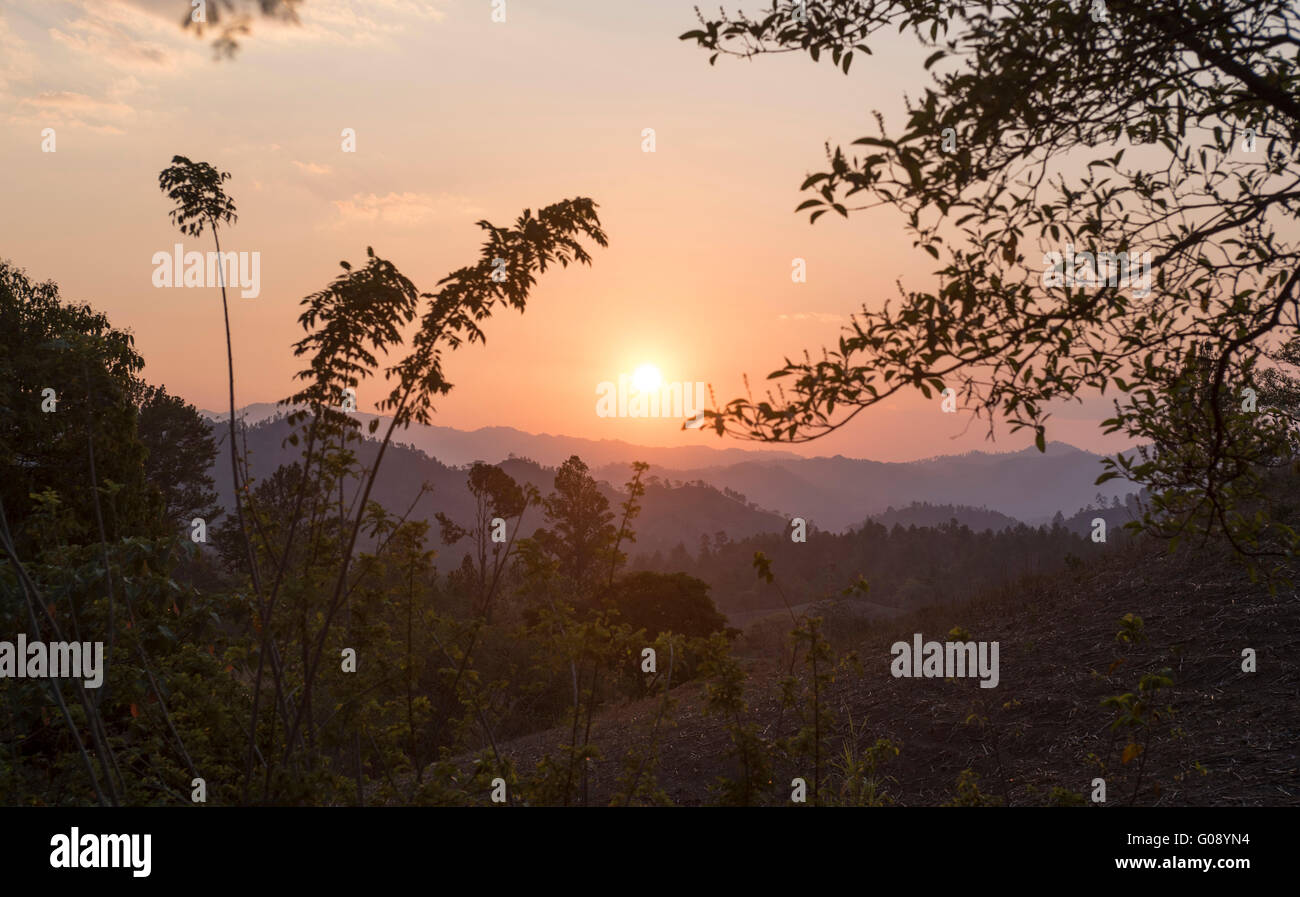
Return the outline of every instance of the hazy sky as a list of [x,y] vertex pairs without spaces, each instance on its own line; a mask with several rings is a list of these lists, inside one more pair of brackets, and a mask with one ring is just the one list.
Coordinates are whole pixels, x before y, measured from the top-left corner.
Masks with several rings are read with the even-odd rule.
[[[509,312],[487,323],[488,344],[460,350],[445,365],[457,388],[440,404],[437,423],[467,429],[490,425],[662,445],[718,438],[680,430],[677,420],[597,417],[597,385],[652,363],[668,381],[710,382],[722,402],[741,393],[743,372],[758,383],[786,357],[833,342],[850,312],[896,295],[896,280],[913,289],[932,286],[933,259],[913,249],[896,213],[887,209],[816,223],[794,212],[803,175],[822,166],[825,140],[845,143],[874,131],[871,109],[898,124],[904,91],[918,92],[922,55],[905,41],[882,43],[848,75],[796,55],[707,64],[708,55],[676,37],[696,24],[691,3],[680,0],[508,0],[506,23],[491,21],[491,0],[305,0],[298,28],[257,22],[234,61],[213,61],[210,45],[179,28],[187,0],[0,0],[0,255],[59,285],[65,298],[88,301],[135,334],[148,377],[203,408],[226,408],[226,363],[219,290],[154,288],[152,256],[175,245],[207,252],[212,238],[186,239],[170,226],[157,175],[177,153],[229,170],[240,221],[223,234],[223,250],[261,252],[261,294],[231,298],[238,403],[274,401],[291,392],[299,299],[335,277],[340,259],[360,263],[369,244],[423,288],[477,256],[480,217],[508,225],[520,211],[582,194],[594,198],[611,241],[592,266],[544,275],[523,316]],[[983,429],[916,395],[863,414],[844,430],[798,451],[897,460],[983,448],[1009,451],[1030,443],[1024,434],[986,444]],[[1048,435],[1087,448],[1108,448],[1095,427],[1109,404],[1063,407]],[[795,257],[807,260],[807,283],[791,282]],[[41,152],[43,128],[55,128],[57,151]],[[386,389],[373,385],[358,396],[363,411]],[[356,153],[342,152],[342,129],[356,131]],[[644,128],[655,128],[656,152],[642,152]]]

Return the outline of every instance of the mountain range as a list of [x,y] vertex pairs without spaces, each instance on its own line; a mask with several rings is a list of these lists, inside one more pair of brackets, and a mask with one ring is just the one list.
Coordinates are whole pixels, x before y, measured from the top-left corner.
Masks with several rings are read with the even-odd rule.
[[[487,427],[469,431],[448,427],[415,424],[395,436],[396,440],[414,447],[450,466],[463,466],[478,461],[495,463],[512,456],[528,458],[546,467],[556,467],[576,453],[592,468],[614,464],[625,465],[639,459],[657,467],[679,469],[730,464],[761,458],[775,460],[794,460],[801,456],[791,452],[773,449],[748,450],[733,447],[719,448],[708,445],[664,447],[641,446],[619,440],[601,440],[546,434],[532,434],[507,426]],[[255,403],[236,411],[247,427],[262,423],[286,413],[287,408],[271,403]],[[200,415],[215,421],[228,420],[228,411],[199,410]],[[379,415],[357,412],[353,416],[365,424]]]
[[[1034,448],[1004,453],[973,452],[909,462],[883,462],[842,457],[754,459],[737,463],[676,470],[670,476],[675,481],[701,480],[742,496],[742,500],[789,517],[800,516],[826,530],[838,531],[860,524],[867,517],[885,513],[890,506],[903,507],[917,501],[988,509],[1032,525],[1048,522],[1059,510],[1067,516],[1102,495],[1107,501],[1137,491],[1123,480],[1112,480],[1099,486],[1094,483],[1103,470],[1101,456],[1061,442],[1050,442],[1043,453]],[[599,468],[600,476],[612,474],[611,468]]]
[[[475,460],[499,464],[518,481],[535,484],[544,495],[552,491],[554,468],[575,453],[586,462],[616,510],[633,460],[648,461],[647,490],[638,524],[635,552],[669,551],[680,543],[693,551],[702,536],[725,532],[733,539],[784,529],[796,515],[822,530],[844,531],[872,518],[887,524],[933,525],[955,515],[974,528],[999,529],[1017,522],[1045,524],[1060,510],[1068,517],[1100,494],[1109,502],[1134,490],[1118,479],[1097,487],[1101,456],[1056,441],[1043,454],[1034,449],[1006,453],[972,452],[908,462],[882,462],[838,456],[806,458],[782,451],[701,446],[651,447],[617,441],[528,433],[505,426],[472,430],[416,425],[398,436],[377,479],[373,497],[392,512],[432,521],[437,510],[462,523],[469,523],[473,503],[465,485],[466,467]],[[297,460],[299,448],[283,444],[290,431],[275,405],[261,404],[242,409],[254,477],[264,478],[279,465]],[[228,465],[216,462],[210,471],[224,505],[229,506],[231,491]],[[524,519],[522,533],[529,534],[543,522],[535,511]],[[363,463],[373,457],[376,443],[367,440],[358,451]],[[433,492],[412,505],[421,483],[429,483]],[[220,422],[222,413],[201,411],[207,418]],[[225,428],[214,426],[214,438],[222,440]],[[374,415],[356,414],[366,422]]]

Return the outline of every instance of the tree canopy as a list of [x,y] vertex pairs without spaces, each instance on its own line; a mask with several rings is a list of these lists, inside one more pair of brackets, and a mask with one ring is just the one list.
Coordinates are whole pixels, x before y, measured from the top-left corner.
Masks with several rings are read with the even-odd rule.
[[[1271,345],[1296,332],[1300,270],[1296,266],[1299,11],[1283,0],[1120,0],[1079,4],[1001,0],[976,4],[935,0],[783,3],[759,18],[722,12],[681,36],[720,57],[799,51],[848,71],[880,39],[905,31],[927,48],[928,85],[906,103],[906,121],[889,126],[876,114],[877,133],[827,150],[827,166],[802,180],[810,220],[888,207],[897,212],[919,248],[938,260],[936,289],[915,289],[855,316],[834,345],[786,362],[771,374],[777,392],[735,399],[709,416],[715,431],[750,439],[799,442],[819,438],[902,390],[916,388],[926,395],[951,388],[968,411],[989,422],[1033,430],[1042,449],[1053,403],[1099,392],[1114,399],[1115,414],[1102,425],[1157,450],[1110,459],[1108,473],[1153,488],[1152,512],[1184,531],[1224,530],[1244,555],[1287,553],[1295,533],[1261,523],[1254,513],[1264,491],[1260,471],[1294,455],[1297,439],[1288,418],[1242,400],[1257,383]],[[1134,258],[1149,260],[1150,283],[1135,275]]]
[[135,349],[133,335],[113,327],[107,316],[85,305],[63,301],[54,282],[34,283],[24,271],[0,260],[0,465],[8,472],[0,484],[0,498],[19,547],[27,547],[23,521],[41,505],[52,513],[57,502],[69,527],[59,535],[78,545],[99,539],[93,523],[91,462],[100,486],[113,490],[105,525],[112,534],[137,534],[156,520],[156,497],[146,493],[141,465],[146,451],[136,436],[136,404],[144,388],[138,374],[145,364]]

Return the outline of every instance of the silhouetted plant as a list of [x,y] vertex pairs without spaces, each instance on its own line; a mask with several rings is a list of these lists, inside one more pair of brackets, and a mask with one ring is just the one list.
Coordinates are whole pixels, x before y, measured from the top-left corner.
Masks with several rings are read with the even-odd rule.
[[[720,10],[680,36],[717,58],[797,53],[842,69],[871,64],[873,45],[903,31],[926,49],[929,82],[891,126],[876,112],[874,134],[826,150],[826,165],[801,179],[809,220],[887,209],[905,225],[917,248],[936,260],[937,290],[900,290],[896,300],[863,308],[823,352],[795,356],[767,376],[775,390],[744,395],[707,414],[718,432],[758,440],[801,442],[822,437],[899,392],[917,390],[928,399],[947,388],[974,417],[1032,433],[1044,451],[1049,419],[1059,401],[1111,390],[1117,411],[1103,426],[1150,450],[1117,454],[1105,472],[1150,487],[1161,531],[1193,535],[1224,533],[1239,556],[1272,572],[1300,547],[1300,530],[1272,525],[1264,469],[1286,465],[1300,450],[1296,430],[1242,409],[1242,391],[1258,383],[1259,365],[1277,339],[1294,336],[1300,283],[1293,188],[1300,121],[1293,48],[1300,12],[1290,0],[1225,0],[1211,4],[1174,0],[961,4],[913,0],[857,0],[843,3],[787,3],[753,14]],[[1146,252],[1143,276],[1133,285],[1116,269]]]
[[733,654],[731,642],[725,633],[716,633],[709,637],[701,673],[709,679],[705,688],[705,710],[727,720],[727,729],[731,744],[726,755],[738,766],[738,775],[733,778],[724,776],[710,786],[710,790],[723,805],[751,806],[761,802],[772,781],[772,744],[761,736],[756,723],[743,721],[749,709],[744,696],[746,675],[744,670]]
[[[295,355],[309,357],[309,366],[297,375],[304,387],[281,403],[291,407],[290,420],[301,427],[291,440],[305,438],[303,469],[279,545],[270,560],[277,571],[260,615],[261,645],[254,687],[254,709],[256,713],[263,665],[277,656],[272,618],[286,578],[303,509],[321,506],[309,488],[318,472],[336,467],[329,480],[339,491],[335,530],[338,540],[330,552],[338,559],[328,570],[314,632],[302,627],[301,689],[294,707],[288,708],[278,758],[269,762],[267,777],[315,740],[310,708],[335,619],[361,580],[352,576],[361,531],[381,532],[383,513],[370,496],[396,429],[430,422],[435,400],[453,388],[443,373],[443,353],[485,338],[480,324],[503,305],[522,311],[537,276],[553,267],[592,261],[583,239],[604,247],[607,242],[590,199],[573,199],[543,208],[535,216],[528,209],[508,229],[478,222],[488,235],[476,264],[458,270],[441,280],[435,293],[422,293],[389,262],[368,249],[366,264],[359,269],[342,262],[343,272],[327,288],[304,298],[300,321],[307,335],[295,345]],[[356,473],[357,491],[349,508],[342,501],[343,484],[356,459],[347,444],[358,437],[356,420],[335,407],[377,370],[380,358],[404,343],[400,329],[413,320],[420,302],[425,308],[406,356],[383,371],[392,391],[375,405],[392,415],[368,465]],[[476,687],[462,696],[459,686],[470,667],[475,634],[466,646],[454,650],[456,669],[450,692],[482,710]],[[480,613],[486,613],[510,551],[495,556],[491,582],[485,564],[480,566]],[[523,495],[494,497],[491,501],[517,519],[528,504]],[[274,667],[278,706],[285,688]],[[363,578],[378,558],[369,555],[360,572]],[[311,532],[313,542],[320,533],[318,516]],[[258,738],[258,726],[252,726],[249,738]],[[377,431],[379,418],[371,422],[370,433]],[[337,440],[333,449],[317,448]]]
[[221,261],[219,230],[222,225],[233,224],[237,219],[235,203],[225,192],[223,184],[232,176],[204,162],[195,162],[184,156],[177,155],[159,175],[159,187],[175,205],[169,214],[172,223],[183,233],[197,238],[207,229],[211,229],[217,254],[227,352],[229,405],[229,448],[234,496],[235,515],[244,538],[253,588],[261,602],[261,591],[255,555],[243,519],[243,503],[238,458],[233,353],[225,274],[226,267]]

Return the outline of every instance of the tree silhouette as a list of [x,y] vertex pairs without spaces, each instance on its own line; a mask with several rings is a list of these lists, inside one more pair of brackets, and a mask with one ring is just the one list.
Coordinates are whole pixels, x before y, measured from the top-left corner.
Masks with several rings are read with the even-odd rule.
[[[1079,399],[1086,390],[1113,391],[1117,414],[1102,425],[1139,443],[1196,444],[1203,450],[1144,459],[1113,458],[1108,475],[1197,493],[1191,501],[1168,495],[1178,529],[1225,532],[1243,555],[1284,554],[1292,545],[1265,544],[1267,527],[1242,502],[1265,497],[1255,470],[1296,449],[1290,430],[1260,418],[1230,413],[1274,334],[1300,327],[1300,277],[1295,174],[1300,133],[1296,48],[1300,11],[1284,0],[1109,0],[1104,4],[994,0],[983,5],[925,0],[808,1],[751,18],[724,12],[682,35],[718,57],[803,51],[847,71],[878,36],[907,31],[932,51],[925,63],[933,82],[908,104],[904,126],[857,139],[861,154],[827,146],[827,168],[803,180],[811,219],[886,206],[899,211],[917,246],[940,261],[938,291],[905,291],[895,303],[857,315],[836,345],[773,371],[777,394],[735,399],[709,417],[716,431],[751,439],[799,442],[818,438],[905,388],[930,394],[952,386],[979,417],[1034,431],[1043,450],[1050,401]],[[1125,287],[1116,255],[1150,251],[1150,291]],[[1205,385],[1199,410],[1189,407],[1188,369]]]
[[210,522],[219,512],[212,480],[207,472],[218,452],[211,436],[211,428],[193,406],[159,386],[149,386],[140,407],[137,426],[140,440],[148,451],[144,466],[147,479],[161,491],[167,520],[175,526],[188,527],[192,518],[201,517]]
[[229,447],[236,518],[245,537],[250,569],[255,591],[261,593],[256,562],[244,525],[236,437],[236,412],[232,342],[225,279],[225,266],[222,262],[219,238],[219,224],[233,224],[237,219],[235,204],[222,187],[231,176],[205,162],[194,162],[186,157],[177,155],[159,175],[159,187],[176,205],[168,214],[172,222],[183,234],[198,237],[207,229],[211,229],[217,253],[228,363],[229,413]]
[[[303,424],[307,442],[304,485],[311,479],[311,455],[321,428],[335,427],[343,435],[357,430],[355,421],[327,407],[330,399],[357,385],[377,367],[378,356],[401,342],[400,326],[413,319],[419,299],[426,304],[407,356],[383,372],[393,389],[375,407],[392,414],[373,460],[363,473],[349,520],[341,519],[339,561],[310,650],[305,652],[302,693],[287,728],[281,762],[287,761],[302,744],[300,736],[333,623],[354,585],[350,573],[362,526],[375,513],[370,500],[376,478],[396,428],[431,422],[435,399],[454,388],[443,372],[443,353],[486,338],[479,324],[504,305],[522,311],[538,275],[556,266],[592,262],[583,239],[603,248],[608,243],[591,199],[579,197],[533,211],[526,209],[511,227],[498,227],[485,220],[477,223],[487,234],[477,262],[454,271],[438,282],[436,293],[421,293],[389,262],[368,251],[367,265],[356,269],[344,261],[343,272],[327,288],[304,299],[300,322],[308,335],[295,346],[295,354],[310,356],[310,365],[296,376],[306,385],[281,404],[309,406],[290,417]],[[263,615],[263,633],[270,633],[270,619],[295,530],[291,529]],[[369,426],[373,434],[381,422],[376,418]]]
[[539,530],[534,537],[543,548],[555,557],[560,575],[567,577],[576,593],[590,601],[598,579],[603,579],[604,568],[597,569],[600,560],[610,551],[617,535],[608,501],[601,493],[586,464],[576,455],[566,460],[556,473],[553,492],[544,501],[546,519],[550,529]]

